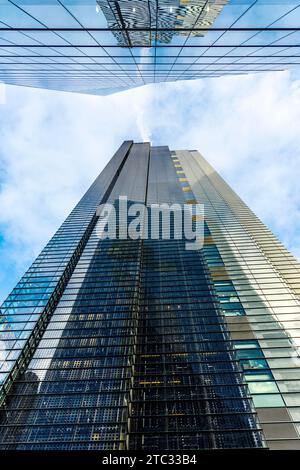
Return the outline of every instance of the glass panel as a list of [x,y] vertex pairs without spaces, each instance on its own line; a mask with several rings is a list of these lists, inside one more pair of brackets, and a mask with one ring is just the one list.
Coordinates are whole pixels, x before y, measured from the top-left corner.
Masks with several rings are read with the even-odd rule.
[[270,395],[272,394],[267,394],[265,395],[253,395],[253,400],[254,406],[258,408],[271,407],[283,407],[286,405],[285,404],[280,394],[276,394]]

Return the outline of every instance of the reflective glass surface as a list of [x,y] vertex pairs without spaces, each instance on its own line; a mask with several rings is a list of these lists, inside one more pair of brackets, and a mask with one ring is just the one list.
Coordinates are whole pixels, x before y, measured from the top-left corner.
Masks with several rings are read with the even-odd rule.
[[[299,281],[300,265],[234,192],[201,155],[196,151],[178,151],[174,153],[181,172],[180,177],[186,177],[192,189],[194,198],[205,205],[205,218],[207,226],[203,253],[208,259],[208,266],[230,335],[241,367],[267,440],[267,445],[273,449],[299,449],[299,422],[289,410],[292,405],[300,406],[299,372],[300,374],[299,345],[300,286]],[[213,248],[207,250],[206,245]]]
[[[229,335],[224,321],[225,313],[214,286],[208,261],[212,267],[223,265],[218,249],[213,244],[209,250],[185,250],[185,240],[170,239],[98,240],[96,224],[91,230],[73,268],[38,340],[28,352],[28,361],[9,375],[12,384],[8,390],[3,390],[2,413],[0,417],[0,449],[114,449],[175,450],[262,447],[263,440],[247,385],[239,363],[241,348],[236,348]],[[133,144],[127,153],[128,142],[116,155],[119,165],[105,195],[98,190],[98,201],[102,197],[117,206],[117,195],[126,194],[130,202],[161,203],[184,203],[189,196],[178,181],[171,154],[167,147],[152,147],[148,144]],[[24,295],[24,309],[45,293],[39,284],[36,292],[31,285],[25,285],[25,293],[18,285],[11,302],[20,302]],[[8,370],[15,366],[19,354],[23,354],[28,343],[24,342],[11,350],[3,364]],[[233,283],[218,283],[221,300],[224,287],[227,296],[234,296],[234,310],[239,305]],[[36,329],[30,318],[27,325],[23,321],[17,327],[21,333]],[[83,199],[86,203],[93,204],[90,192]],[[107,167],[102,174],[106,178],[109,174]],[[260,359],[262,353],[255,347],[251,351],[257,351]],[[209,228],[205,225],[205,234],[209,236]]]
[[103,95],[155,82],[176,81],[278,70],[299,68],[300,11],[298,2],[290,0],[83,0],[0,0],[0,81],[12,84]]
[[[143,449],[148,450],[268,447],[294,449],[299,447],[300,371],[299,349],[300,267],[298,263],[196,150],[170,152],[168,148],[125,142],[3,304],[1,312],[1,381],[0,449]],[[126,239],[100,240],[98,236],[96,209],[99,202],[110,202],[117,210],[119,194],[128,196],[129,204],[188,203],[194,216],[197,201],[205,205],[204,244],[200,250],[185,250],[185,240],[176,239],[171,229],[171,239]]]

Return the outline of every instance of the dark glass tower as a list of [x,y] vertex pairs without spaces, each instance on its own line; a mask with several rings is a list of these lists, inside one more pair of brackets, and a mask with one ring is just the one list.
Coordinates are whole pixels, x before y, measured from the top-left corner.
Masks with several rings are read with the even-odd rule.
[[[274,448],[299,448],[297,404],[300,396],[297,377],[300,367],[297,355],[297,321],[291,318],[299,308],[296,290],[299,267],[297,263],[196,151],[169,152],[168,147],[152,147],[147,143],[135,144],[129,141],[124,143],[3,304],[1,311],[1,392],[0,449],[113,449],[176,450],[267,447]],[[117,239],[98,239],[96,206],[106,201],[118,207],[118,198],[125,195],[130,204],[189,204],[204,203],[206,214],[204,225],[204,247],[199,250],[185,250],[185,239],[142,238],[123,240],[117,223]],[[283,302],[278,306],[278,291]]]

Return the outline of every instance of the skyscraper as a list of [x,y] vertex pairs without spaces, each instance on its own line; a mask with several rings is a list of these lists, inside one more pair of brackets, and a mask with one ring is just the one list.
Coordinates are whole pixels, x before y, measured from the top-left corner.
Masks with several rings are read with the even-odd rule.
[[[218,14],[220,13],[227,0],[219,0],[213,3],[205,0],[163,0],[159,1],[153,0],[123,0],[119,1],[111,0],[97,0],[97,3],[106,17],[109,28],[113,33],[116,38],[119,45],[129,47],[135,46],[150,47],[155,44],[155,41],[165,44],[170,43],[174,35],[195,36],[202,36],[206,33],[205,29],[211,27]],[[146,30],[150,27],[150,31]]]
[[10,84],[103,95],[152,83],[194,79],[298,68],[300,63],[299,54],[299,5],[291,0],[67,0],[0,0],[0,81]]
[[[48,449],[177,450],[239,448],[299,449],[300,363],[299,353],[300,265],[196,150],[171,151],[166,147],[153,147],[148,144],[125,141],[2,305],[1,312],[1,386],[0,449]],[[115,237],[99,238],[99,204],[108,203],[117,210],[122,202],[118,196],[126,196],[129,208],[175,203],[190,207],[194,224],[198,216],[194,214],[195,204],[203,203],[205,212],[203,247],[195,250],[187,249],[184,238],[176,238],[173,229],[167,238],[158,221],[148,223],[158,230],[159,237],[121,237],[122,224],[117,220]]]

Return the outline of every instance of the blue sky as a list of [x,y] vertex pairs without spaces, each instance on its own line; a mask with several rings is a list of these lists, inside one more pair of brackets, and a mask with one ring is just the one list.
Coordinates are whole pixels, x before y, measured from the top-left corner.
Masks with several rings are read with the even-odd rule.
[[124,139],[149,140],[154,144],[169,145],[171,149],[198,149],[256,213],[273,231],[295,256],[300,258],[300,188],[299,184],[300,142],[300,81],[288,71],[264,74],[152,85],[105,97],[99,97],[6,86],[4,99],[2,89],[0,106],[0,302],[5,297],[116,150]]

